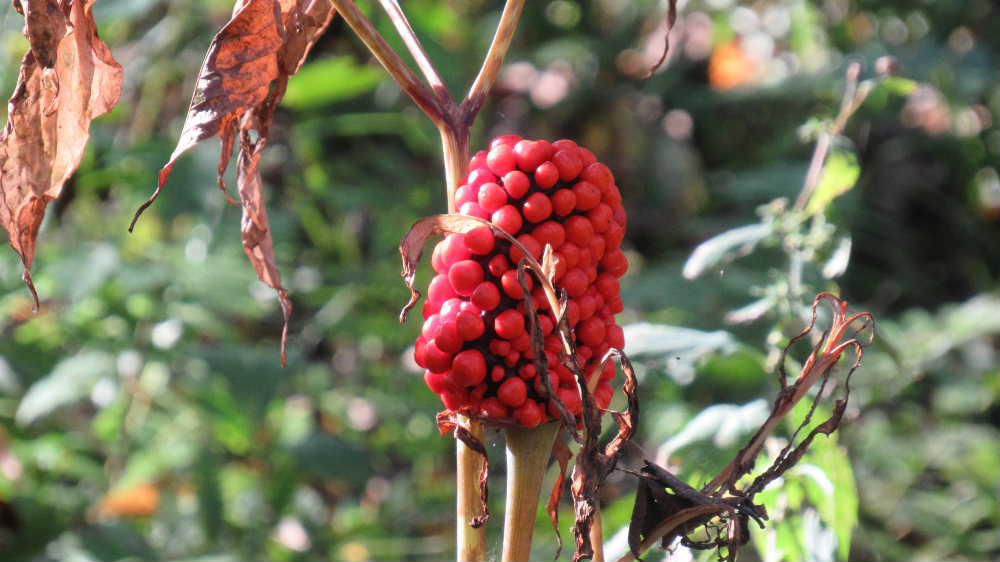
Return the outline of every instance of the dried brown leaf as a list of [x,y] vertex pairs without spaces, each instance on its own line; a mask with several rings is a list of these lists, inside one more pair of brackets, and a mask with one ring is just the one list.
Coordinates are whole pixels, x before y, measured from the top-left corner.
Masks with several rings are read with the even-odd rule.
[[[679,536],[683,545],[698,549],[717,549],[724,559],[733,559],[739,547],[749,541],[748,520],[752,518],[761,526],[767,517],[762,507],[753,503],[755,495],[797,463],[818,435],[830,435],[839,427],[849,398],[851,376],[860,365],[865,347],[874,335],[874,321],[870,312],[848,314],[848,303],[829,293],[820,293],[814,300],[810,323],[784,348],[785,355],[797,343],[815,333],[817,310],[820,304],[829,303],[833,310],[832,324],[817,340],[794,382],[790,383],[784,371],[784,355],[779,371],[780,390],[769,416],[730,463],[707,485],[698,491],[677,478],[669,471],[648,461],[643,468],[629,533],[630,554],[622,558],[620,562],[637,559],[640,553],[659,541],[665,549]],[[794,407],[818,383],[819,387],[802,422],[796,427],[786,445],[767,468],[742,489],[738,483],[753,471],[755,462],[766,439]],[[801,441],[796,438],[809,426],[820,401],[826,397],[833,370],[845,353],[852,350],[856,356],[842,383],[843,396],[835,401],[832,416],[811,429]],[[687,536],[699,527],[705,527],[708,540],[695,541]]]
[[480,499],[480,509],[483,514],[472,519],[470,526],[474,528],[480,528],[488,522],[491,516],[488,505],[488,488],[489,458],[484,444],[464,425],[457,420],[457,415],[449,409],[438,413],[437,418],[438,431],[443,435],[453,433],[455,438],[459,440],[470,449],[481,456],[483,460],[483,464],[479,477]]
[[218,185],[229,201],[235,203],[228,194],[223,179],[234,148],[239,140],[237,180],[243,214],[241,229],[244,250],[261,280],[276,291],[281,303],[284,320],[281,350],[282,363],[286,363],[286,345],[291,306],[276,264],[259,167],[260,158],[269,138],[269,130],[277,107],[285,92],[289,78],[298,71],[312,47],[329,25],[335,13],[330,0],[240,0],[234,8],[233,16],[212,41],[198,79],[180,139],[168,162],[161,170],[154,194],[137,210],[130,231],[143,211],[155,201],[165,185],[178,158],[203,140],[218,136],[222,142],[217,179]]
[[39,299],[31,277],[37,237],[47,204],[59,197],[65,183],[78,167],[88,141],[90,124],[93,119],[109,111],[119,100],[123,81],[122,69],[98,34],[92,11],[94,0],[46,0],[23,2],[13,0],[14,9],[25,16],[25,33],[31,50],[23,57],[16,87],[9,101],[8,121],[0,136],[0,219],[8,234],[11,247],[20,255],[23,265],[23,278],[30,290],[37,308]]

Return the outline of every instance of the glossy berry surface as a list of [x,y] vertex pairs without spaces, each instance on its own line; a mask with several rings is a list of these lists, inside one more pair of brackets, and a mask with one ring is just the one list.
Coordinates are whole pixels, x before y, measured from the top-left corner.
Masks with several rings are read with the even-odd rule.
[[[526,292],[518,280],[517,265],[527,253],[540,260],[546,245],[551,246],[556,257],[555,286],[568,294],[567,315],[576,345],[577,360],[588,377],[597,379],[593,394],[599,408],[607,408],[613,394],[614,365],[599,365],[607,350],[624,346],[623,331],[614,318],[622,309],[619,278],[627,271],[628,261],[621,248],[627,221],[621,195],[610,170],[586,149],[569,140],[551,142],[506,135],[491,141],[489,150],[477,152],[455,197],[460,213],[486,219],[519,240],[524,251],[484,226],[462,234],[448,235],[436,245],[430,261],[437,275],[431,280],[423,310],[424,323],[415,347],[415,361],[425,369],[424,381],[450,410],[495,422],[533,427],[559,417],[558,411],[542,377],[547,375],[552,392],[573,416],[582,414],[582,402],[573,374],[559,360],[562,347],[549,304],[542,287],[529,274]],[[540,373],[536,366],[526,299],[531,299],[538,313],[538,326],[543,337],[548,373]]]

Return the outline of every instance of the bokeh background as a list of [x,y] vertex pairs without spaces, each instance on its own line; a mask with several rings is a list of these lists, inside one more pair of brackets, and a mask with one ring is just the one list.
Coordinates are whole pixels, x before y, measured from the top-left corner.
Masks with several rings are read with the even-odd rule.
[[[754,532],[744,560],[983,561],[1000,558],[1000,174],[1000,7],[988,0],[692,0],[683,3],[667,64],[648,81],[642,78],[663,47],[665,2],[619,0],[531,0],[499,83],[474,132],[475,147],[499,133],[579,140],[614,169],[630,215],[630,272],[623,282],[629,345],[641,370],[642,427],[625,466],[656,456],[698,485],[724,464],[764,417],[774,394],[776,355],[816,291],[830,289],[879,318],[878,336],[856,376],[846,423],[835,439],[820,440],[801,464],[764,495],[774,524]],[[165,192],[129,236],[125,228],[175,143],[204,52],[232,8],[223,0],[99,0],[95,11],[103,35],[126,70],[126,92],[117,109],[94,124],[91,145],[64,198],[50,207],[35,272],[43,309],[33,315],[14,252],[0,253],[0,559],[69,561],[444,560],[453,556],[453,441],[437,434],[433,416],[441,407],[407,357],[419,325],[395,320],[406,296],[396,245],[412,221],[445,208],[437,134],[338,19],[290,86],[263,164],[280,267],[295,304],[289,367],[279,366],[280,314],[274,294],[257,280],[239,245],[239,209],[227,205],[213,183],[218,144],[213,140],[181,159]],[[474,76],[499,15],[500,1],[409,0],[403,3],[449,86],[461,92]],[[789,210],[803,182],[816,134],[837,112],[849,62],[859,62],[873,90],[834,146],[826,187],[842,195],[806,216]],[[621,553],[635,485],[627,475],[613,475],[603,495],[610,550]],[[26,44],[10,4],[0,8],[1,90],[11,92]],[[502,440],[490,436],[495,511],[502,503]],[[536,557],[550,560],[556,547],[550,526],[539,518]],[[754,223],[707,248],[700,262],[684,267],[695,246],[709,238]],[[876,82],[876,61],[887,54],[897,58],[897,76]],[[398,44],[384,15],[364,4],[381,29]],[[573,517],[564,505],[563,537]],[[682,548],[669,560],[691,560]],[[499,522],[489,536],[497,549]]]

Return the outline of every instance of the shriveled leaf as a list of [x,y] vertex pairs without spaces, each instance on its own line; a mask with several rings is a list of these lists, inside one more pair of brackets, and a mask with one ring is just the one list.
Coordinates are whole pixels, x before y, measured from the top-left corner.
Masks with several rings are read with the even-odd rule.
[[92,13],[93,0],[61,1],[13,1],[14,9],[25,16],[25,33],[31,48],[22,60],[18,81],[9,103],[8,123],[0,135],[0,221],[8,233],[10,245],[20,255],[23,265],[23,279],[31,291],[37,308],[39,300],[31,278],[31,270],[36,250],[36,240],[46,206],[60,196],[64,184],[78,167],[88,141],[90,124],[93,119],[107,112],[117,103],[122,90],[123,72],[107,46],[99,37]]
[[179,141],[168,162],[160,172],[157,186],[151,198],[140,207],[130,229],[144,210],[154,202],[165,185],[178,158],[203,140],[218,136],[222,143],[218,171],[218,185],[230,201],[223,178],[234,148],[239,140],[237,180],[243,214],[241,230],[244,250],[261,280],[277,292],[284,317],[281,351],[282,364],[286,362],[288,324],[291,313],[291,304],[277,268],[259,168],[260,158],[267,143],[275,111],[285,93],[289,78],[299,70],[313,45],[329,26],[335,12],[329,0],[240,0],[234,8],[234,15],[214,38],[206,56]]
[[830,153],[825,164],[822,176],[815,190],[809,199],[806,209],[808,213],[816,213],[823,212],[832,201],[853,188],[860,176],[860,164],[856,155],[851,149],[837,148]]
[[687,279],[694,279],[701,275],[709,268],[747,254],[752,251],[758,244],[772,233],[773,227],[768,223],[759,223],[736,228],[713,237],[699,244],[686,262],[683,269],[683,276]]
[[62,361],[47,375],[30,386],[18,405],[14,420],[21,425],[27,425],[53,412],[59,408],[75,402],[88,396],[94,386],[102,377],[113,373],[115,368],[114,360],[109,354],[102,352],[84,352]]

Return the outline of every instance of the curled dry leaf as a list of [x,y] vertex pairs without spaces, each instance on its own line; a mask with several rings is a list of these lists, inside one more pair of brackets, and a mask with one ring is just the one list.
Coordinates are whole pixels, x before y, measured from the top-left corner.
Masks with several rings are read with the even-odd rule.
[[669,53],[670,41],[670,36],[676,21],[677,13],[677,0],[668,0],[668,10],[665,22],[666,30],[664,41],[663,49],[659,58],[649,70],[647,74],[644,78],[649,80],[665,62]]
[[20,255],[23,265],[23,278],[31,292],[37,309],[38,297],[32,281],[31,270],[36,250],[36,240],[47,204],[59,197],[64,184],[80,164],[89,136],[90,123],[94,118],[107,112],[117,103],[122,90],[123,73],[107,45],[99,38],[92,12],[94,0],[55,0],[22,2],[14,0],[13,8],[25,17],[24,35],[28,38],[30,49],[22,60],[16,88],[9,101],[8,121],[0,136],[0,219],[9,236],[10,246]]
[[[769,416],[731,462],[707,485],[700,490],[695,490],[665,469],[647,461],[639,476],[640,483],[629,531],[630,553],[619,562],[634,560],[644,551],[658,542],[666,549],[677,537],[688,548],[718,550],[722,559],[733,560],[739,547],[749,541],[748,520],[753,518],[760,526],[767,517],[763,507],[754,503],[755,496],[799,461],[818,435],[829,435],[839,427],[849,398],[851,376],[860,365],[866,347],[874,337],[874,319],[869,312],[848,313],[848,303],[829,293],[821,293],[814,300],[810,322],[785,348],[779,370],[780,389]],[[738,483],[752,472],[758,455],[775,428],[818,382],[819,387],[802,422],[795,428],[786,445],[767,468],[741,489]],[[797,378],[790,383],[784,369],[785,358],[793,346],[815,334],[818,306],[828,302],[833,310],[831,326],[818,337]],[[855,358],[842,383],[842,396],[835,401],[831,417],[811,428],[800,441],[798,436],[809,427],[819,403],[827,394],[833,370],[844,354],[852,350]],[[704,528],[707,539],[696,541],[688,536],[699,528]]]
[[276,264],[259,168],[260,158],[267,142],[275,111],[285,92],[289,78],[298,71],[313,45],[329,26],[335,12],[329,0],[240,0],[234,8],[234,15],[213,39],[199,76],[180,139],[170,159],[160,172],[156,189],[150,199],[139,208],[131,225],[130,231],[143,211],[154,202],[167,182],[176,161],[186,152],[205,139],[218,136],[222,142],[217,179],[219,187],[226,194],[224,176],[238,138],[237,182],[243,213],[241,229],[244,249],[260,279],[276,291],[280,299],[284,318],[281,352],[282,364],[286,362],[287,335],[291,306]]

